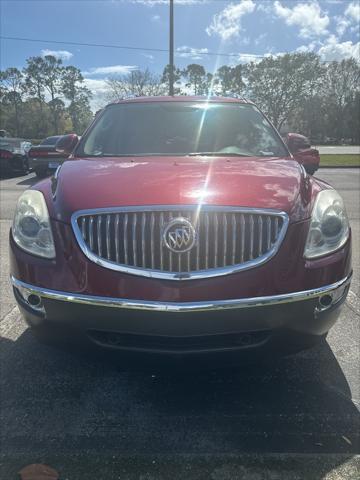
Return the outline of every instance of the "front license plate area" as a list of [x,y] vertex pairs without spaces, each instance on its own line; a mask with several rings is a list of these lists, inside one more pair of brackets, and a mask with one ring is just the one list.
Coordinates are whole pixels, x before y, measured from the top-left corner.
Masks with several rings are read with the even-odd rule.
[[54,169],[59,168],[57,167],[61,164],[58,162],[49,162],[48,166],[50,167],[48,168]]

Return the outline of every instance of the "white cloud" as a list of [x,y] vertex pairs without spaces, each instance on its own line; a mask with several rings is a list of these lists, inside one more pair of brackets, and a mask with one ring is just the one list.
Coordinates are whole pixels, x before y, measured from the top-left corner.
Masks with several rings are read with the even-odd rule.
[[345,11],[345,15],[351,18],[351,19],[357,23],[359,23],[360,21],[360,4],[355,2],[353,2],[349,4]]
[[181,46],[176,49],[176,56],[182,58],[190,58],[194,60],[198,60],[203,58],[203,54],[207,54],[208,50],[207,48],[197,48],[186,46]]
[[359,31],[360,13],[360,3],[351,2],[347,7],[344,12],[343,16],[335,16],[336,27],[336,31],[339,36],[343,36],[346,31],[350,28],[350,32]]
[[296,52],[302,53],[313,52],[316,48],[317,42],[311,42],[310,44],[306,45],[302,45],[296,49]]
[[130,72],[138,69],[138,67],[134,65],[111,65],[113,66],[109,66],[92,68],[88,71],[82,72],[84,76],[103,75],[122,75],[130,73]]
[[146,58],[152,62],[155,58],[154,55],[149,54],[145,53],[143,53],[142,56]]
[[106,95],[109,89],[106,83],[106,79],[98,79],[84,78],[84,85],[92,92],[93,96],[91,100],[90,99],[90,104],[91,108],[94,112],[108,103],[107,98],[106,100]]
[[155,22],[159,22],[161,17],[159,17],[161,16],[156,14],[151,16],[151,21]]
[[90,89],[94,94],[104,93],[106,92],[108,88],[105,79],[96,79],[84,78],[84,82],[86,87]]
[[266,32],[261,34],[256,38],[255,37],[254,44],[257,45],[258,45],[263,42],[263,40],[267,37],[267,33]]
[[328,27],[330,20],[327,14],[323,12],[317,2],[305,3],[298,3],[292,8],[287,7],[282,5],[279,0],[274,1],[274,11],[277,16],[285,20],[285,23],[289,26],[298,26],[300,29],[300,36],[304,38],[309,38],[323,35],[328,33],[327,27]]
[[66,61],[71,59],[73,56],[74,55],[70,52],[65,50],[54,50],[44,49],[42,50],[41,51],[41,55],[44,57],[50,55],[62,60]]
[[244,54],[239,54],[237,58],[237,61],[241,63],[247,63],[251,62],[258,63],[264,59],[262,58],[270,58],[268,57],[276,58],[278,57],[287,54],[284,52],[279,52],[275,53],[270,51],[262,55],[254,54],[248,54],[242,53]]
[[262,59],[262,57],[256,55],[248,54],[239,54],[238,58],[237,56],[237,61],[240,63],[248,63],[252,62],[257,63],[261,61]]
[[340,61],[340,60],[349,58],[353,57],[359,61],[360,61],[360,42],[354,43],[351,41],[342,42],[338,42],[338,39],[332,34],[327,40],[325,45],[324,45],[318,50],[318,54],[322,57],[323,60],[328,61],[336,60]]
[[244,15],[252,13],[256,7],[255,3],[251,0],[241,0],[239,3],[226,6],[222,11],[213,16],[211,24],[206,30],[207,34],[210,36],[214,34],[220,36],[224,40],[228,40],[234,37],[237,37],[242,30],[241,20]]
[[336,26],[336,30],[337,34],[341,37],[346,31],[350,25],[351,23],[352,22],[348,19],[344,17],[340,16],[336,17],[335,18]]

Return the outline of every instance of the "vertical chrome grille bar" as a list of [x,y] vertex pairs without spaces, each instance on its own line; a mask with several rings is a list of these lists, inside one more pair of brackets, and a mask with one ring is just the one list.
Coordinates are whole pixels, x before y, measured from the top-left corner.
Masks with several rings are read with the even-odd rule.
[[164,265],[163,262],[163,241],[162,237],[163,233],[164,215],[162,211],[160,214],[159,231],[160,237],[159,241],[160,253],[160,270],[163,270]]
[[237,225],[236,218],[235,214],[232,214],[232,265],[236,264],[235,263],[236,247],[236,229]]
[[217,213],[214,213],[214,268],[217,268],[218,264],[218,218]]
[[137,214],[135,213],[133,213],[132,228],[132,242],[133,256],[134,266],[137,266],[137,241],[136,234],[137,218]]
[[250,249],[249,258],[252,259],[253,259],[254,249],[254,220],[253,215],[250,215],[249,217],[250,229]]
[[[155,218],[153,211],[151,214],[150,221],[150,240],[151,260],[151,268],[154,269],[155,263],[154,238]],[[161,246],[160,244],[160,248],[161,250]]]
[[81,227],[82,237],[85,242],[86,240],[86,218],[85,216],[81,218]]
[[[169,271],[172,271],[173,265],[173,259],[171,250],[169,250]],[[169,218],[169,223],[172,219],[172,214],[170,211]]]
[[240,262],[242,263],[244,262],[245,248],[245,219],[244,214],[241,214],[240,217],[240,227],[241,243],[241,247]]
[[102,216],[100,215],[98,215],[97,220],[97,245],[98,255],[101,256],[102,256],[102,233],[101,229],[102,223]]
[[205,269],[208,269],[209,267],[209,216],[207,212],[205,214]]
[[116,214],[115,221],[115,226],[114,230],[115,236],[115,251],[116,261],[118,264],[120,260],[119,257],[119,214]]
[[263,222],[262,217],[260,214],[258,217],[258,254],[259,256],[262,255],[263,241]]
[[227,220],[226,213],[223,213],[223,266],[226,266],[227,258]]
[[269,251],[271,247],[271,227],[272,225],[271,218],[269,215],[267,218],[267,225],[266,242],[266,247],[267,251]]
[[275,227],[275,236],[274,241],[275,243],[278,237],[279,221],[278,217],[275,217],[274,221]]
[[90,250],[93,251],[94,247],[94,218],[93,216],[89,216],[89,240]]
[[[190,267],[191,251],[189,250],[186,254],[186,267],[184,267],[184,271],[185,269],[188,273],[190,271]],[[191,222],[194,227],[195,231],[195,235],[196,235],[197,229],[195,216],[192,216],[191,212],[188,212],[187,219]],[[195,248],[197,248],[196,245]]]
[[106,220],[106,241],[107,255],[107,259],[110,259],[111,257],[111,245],[110,228],[110,224],[111,216],[109,215],[107,215]]
[[142,213],[142,217],[141,234],[141,239],[142,259],[142,267],[145,268],[146,268],[146,248],[145,237],[146,217],[146,212]]
[[[181,272],[182,258],[182,254],[180,253],[177,254],[178,266],[178,272]],[[180,212],[179,212],[175,215],[180,218],[182,217],[182,213]],[[176,254],[175,256],[175,261],[176,259]]]
[[124,260],[126,265],[130,264],[129,263],[128,254],[128,215],[129,214],[125,213],[123,221],[123,233],[124,253]]
[[201,215],[201,210],[197,209],[195,213],[195,219],[194,223],[197,234],[196,245],[196,269],[199,270],[200,268],[200,243],[201,239],[200,235],[201,221],[200,223]]

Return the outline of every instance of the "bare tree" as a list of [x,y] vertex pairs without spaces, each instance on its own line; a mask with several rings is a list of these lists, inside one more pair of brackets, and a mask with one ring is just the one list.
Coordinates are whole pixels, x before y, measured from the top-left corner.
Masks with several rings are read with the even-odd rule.
[[109,101],[125,98],[129,96],[141,97],[142,96],[157,96],[166,94],[167,90],[166,85],[161,82],[161,78],[147,69],[145,70],[137,70],[133,71],[128,74],[117,77],[111,78],[107,80],[108,91],[105,98]]

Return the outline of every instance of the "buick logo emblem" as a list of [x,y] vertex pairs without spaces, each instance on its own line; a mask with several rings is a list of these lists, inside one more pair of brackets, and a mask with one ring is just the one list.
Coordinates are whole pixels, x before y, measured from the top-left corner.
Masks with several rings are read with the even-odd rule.
[[195,245],[196,239],[196,232],[192,224],[187,219],[182,217],[179,217],[172,220],[165,226],[163,234],[163,240],[167,248],[173,252],[178,253],[189,251]]

